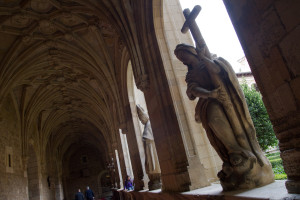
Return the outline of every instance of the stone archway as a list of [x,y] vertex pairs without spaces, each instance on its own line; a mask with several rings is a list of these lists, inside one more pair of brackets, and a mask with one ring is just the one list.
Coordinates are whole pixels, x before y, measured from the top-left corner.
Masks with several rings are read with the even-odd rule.
[[[125,50],[132,61],[136,79],[138,86],[148,91],[144,91],[151,117],[153,130],[160,139],[157,146],[160,152],[160,158],[163,168],[166,191],[182,191],[188,189],[189,181],[187,174],[187,162],[165,76],[163,72],[156,39],[153,33],[151,1],[86,1],[74,0],[73,3],[61,1],[49,2],[45,0],[15,1],[0,3],[5,16],[0,21],[1,28],[0,33],[1,37],[0,96],[0,105],[10,93],[20,111],[21,125],[21,138],[25,144],[18,143],[23,152],[18,151],[19,157],[28,150],[27,139],[32,137],[31,133],[37,133],[33,136],[37,150],[39,171],[38,176],[40,180],[40,196],[46,199],[47,177],[51,170],[46,167],[45,156],[54,155],[52,161],[62,169],[62,160],[71,145],[87,140],[84,145],[105,146],[106,151],[103,157],[108,159],[117,147],[116,133],[119,128],[127,130],[129,135],[133,132],[132,124],[126,106],[121,99],[128,102],[126,84],[121,84],[122,80],[126,80],[126,74],[122,73],[123,68],[118,59]],[[133,151],[137,147],[135,137],[129,137],[135,181],[140,180],[143,174],[138,153]],[[136,184],[136,189],[142,189],[142,184]],[[170,180],[174,180],[174,185],[168,184]],[[149,19],[149,23],[143,22]],[[19,132],[12,129],[15,133]]]
[[39,179],[38,166],[37,157],[34,149],[31,145],[29,148],[29,156],[27,168],[28,184],[28,196],[29,200],[40,200],[40,194]]

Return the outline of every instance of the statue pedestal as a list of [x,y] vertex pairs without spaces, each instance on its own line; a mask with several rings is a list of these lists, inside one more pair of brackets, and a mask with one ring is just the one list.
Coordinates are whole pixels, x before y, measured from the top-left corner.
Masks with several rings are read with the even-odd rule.
[[161,174],[159,173],[155,173],[153,174],[148,174],[149,179],[148,186],[149,190],[152,190],[161,189],[162,184],[161,183]]
[[273,175],[271,164],[268,162],[262,166],[258,163],[255,157],[245,159],[247,158],[242,159],[241,163],[235,165],[228,163],[224,162],[222,169],[218,174],[222,186],[224,191],[228,191],[245,189],[249,189],[266,185],[274,182],[274,173]]

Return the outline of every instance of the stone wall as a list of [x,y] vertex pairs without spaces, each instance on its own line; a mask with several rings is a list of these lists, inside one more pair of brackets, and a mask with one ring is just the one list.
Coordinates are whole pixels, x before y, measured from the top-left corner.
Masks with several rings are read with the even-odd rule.
[[[54,199],[55,191],[55,187],[49,187],[48,183],[48,179],[51,169],[45,169],[44,171],[40,169],[40,161],[39,154],[32,144],[29,145],[28,156],[27,160],[22,160],[22,141],[20,127],[20,121],[15,109],[14,101],[8,96],[2,107],[0,109],[0,181],[0,200],[9,200],[13,199],[24,200],[30,199],[31,200],[50,199]],[[26,170],[23,165],[27,163]]]
[[27,183],[27,179],[24,175],[22,160],[21,137],[20,131],[19,120],[16,113],[13,101],[10,96],[5,100],[5,101],[0,109],[0,166],[0,200],[10,200],[14,199],[23,200],[28,200]]
[[54,199],[55,193],[55,189],[52,184],[52,179],[50,182],[49,177],[47,174],[43,174],[41,177],[41,196],[42,198],[40,199],[50,200]]

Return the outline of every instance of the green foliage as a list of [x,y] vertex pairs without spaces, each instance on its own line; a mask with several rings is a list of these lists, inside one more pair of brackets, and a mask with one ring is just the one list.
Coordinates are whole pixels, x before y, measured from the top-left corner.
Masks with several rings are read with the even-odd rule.
[[282,165],[282,164],[275,167],[272,168],[275,175],[276,174],[285,174],[285,173],[284,169]]
[[280,158],[280,156],[278,155],[274,155],[276,156],[272,156],[266,157],[270,160],[272,160]]
[[273,170],[275,176],[275,180],[280,180],[287,179],[287,176],[284,170],[282,163],[282,159],[280,157],[280,152],[275,152],[277,153],[267,153],[266,156],[269,160],[272,166],[272,170]]
[[271,157],[281,158],[280,157],[280,152],[276,152],[274,153],[267,153],[266,156],[268,159],[273,159]]
[[275,176],[275,180],[282,180],[287,179],[287,175],[285,174],[274,174]]
[[250,88],[246,83],[242,83],[241,86],[244,93],[248,105],[249,111],[255,127],[258,141],[262,149],[265,150],[269,147],[273,147],[277,146],[277,142],[278,142],[276,138],[267,112],[263,102],[262,99],[260,92],[256,91],[257,90],[253,87]]
[[272,168],[274,168],[278,166],[282,166],[282,162],[281,158],[277,158],[279,159],[270,160],[270,162],[272,166]]

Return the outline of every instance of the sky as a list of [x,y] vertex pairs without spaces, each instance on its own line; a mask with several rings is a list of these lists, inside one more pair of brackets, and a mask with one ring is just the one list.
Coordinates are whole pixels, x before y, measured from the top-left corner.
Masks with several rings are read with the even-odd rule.
[[236,61],[243,57],[244,57],[244,53],[236,34],[231,22],[224,4],[222,0],[180,0],[181,5],[183,9],[188,8],[192,11],[193,7],[196,5],[200,5],[202,9],[196,19],[196,23],[197,23],[199,27],[203,37],[211,53],[217,54],[217,56],[222,57],[229,61],[233,67],[236,72],[249,72],[250,68],[246,65],[245,67],[241,65]]

